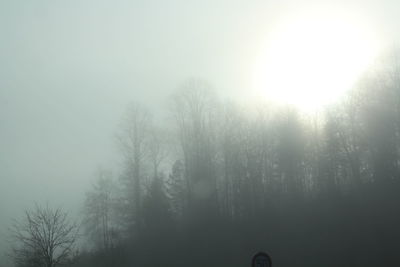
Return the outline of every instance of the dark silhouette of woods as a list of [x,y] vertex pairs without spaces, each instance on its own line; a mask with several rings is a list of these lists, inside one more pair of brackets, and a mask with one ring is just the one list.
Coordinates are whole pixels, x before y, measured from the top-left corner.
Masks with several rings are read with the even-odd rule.
[[340,102],[313,116],[305,116],[291,107],[274,108],[267,105],[248,108],[220,101],[213,93],[213,88],[206,81],[192,80],[185,82],[169,100],[169,109],[164,112],[166,123],[155,120],[149,110],[138,104],[131,105],[118,131],[117,138],[124,166],[116,176],[105,170],[100,171],[98,179],[87,193],[85,205],[85,221],[87,237],[91,246],[76,257],[74,266],[249,266],[252,255],[258,251],[269,251],[275,266],[398,266],[400,231],[400,71],[396,61],[384,64],[384,68],[370,73]]
[[[119,190],[112,202],[115,229],[117,238],[111,243],[82,254],[76,264],[83,266],[230,266],[249,266],[249,259],[254,252],[261,250],[269,251],[276,266],[395,266],[400,235],[400,185],[399,168],[400,130],[400,85],[398,69],[392,68],[367,76],[342,102],[313,117],[305,117],[292,108],[259,107],[250,111],[229,103],[222,104],[213,94],[209,83],[197,80],[188,80],[171,98],[167,119],[174,125],[154,132],[155,127],[149,112],[138,104],[131,106],[119,138],[126,166],[120,178],[113,181]],[[161,138],[164,134],[174,138]]]

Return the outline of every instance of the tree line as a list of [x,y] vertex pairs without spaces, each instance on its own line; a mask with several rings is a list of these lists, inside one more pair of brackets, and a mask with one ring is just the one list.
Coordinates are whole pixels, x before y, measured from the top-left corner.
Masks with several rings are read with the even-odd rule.
[[252,254],[260,250],[270,251],[275,266],[394,266],[397,258],[400,218],[400,167],[400,66],[393,56],[383,64],[369,73],[340,101],[315,114],[302,114],[292,107],[278,107],[268,104],[246,107],[217,99],[209,82],[193,79],[184,82],[168,101],[168,107],[158,119],[145,107],[137,103],[130,106],[122,121],[116,138],[123,164],[117,174],[105,169],[99,170],[96,181],[86,195],[83,225],[87,247],[72,257],[75,266],[248,266]]

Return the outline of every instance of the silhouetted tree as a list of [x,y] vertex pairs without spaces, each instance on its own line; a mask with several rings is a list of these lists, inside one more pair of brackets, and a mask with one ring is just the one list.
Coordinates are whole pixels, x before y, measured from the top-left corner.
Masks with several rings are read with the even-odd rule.
[[304,143],[302,126],[300,123],[298,116],[295,111],[289,110],[282,114],[283,116],[278,125],[278,142],[277,146],[278,162],[278,167],[281,175],[282,191],[286,192],[290,195],[298,195],[304,188]]
[[149,160],[152,166],[153,170],[153,178],[157,178],[159,173],[159,167],[162,162],[166,159],[169,153],[167,146],[165,132],[163,132],[159,129],[153,126],[149,132],[148,135],[149,135],[147,139],[147,148]]
[[179,138],[182,149],[186,182],[187,182],[188,200],[189,209],[194,217],[198,217],[206,220],[215,217],[218,209],[216,183],[215,160],[215,131],[214,100],[210,92],[210,87],[208,83],[200,80],[193,80],[188,81],[183,84],[178,93],[173,96],[173,101],[172,105],[173,113],[178,130]]
[[78,228],[77,224],[69,220],[67,213],[63,211],[59,208],[53,209],[48,206],[43,207],[36,204],[34,209],[26,212],[22,220],[16,221],[11,230],[15,243],[13,250],[12,256],[15,262],[19,266],[40,266],[53,267],[62,265],[71,261],[74,255],[75,244],[77,240]]
[[172,166],[172,170],[167,181],[167,192],[170,199],[171,207],[171,211],[173,215],[177,218],[178,222],[182,222],[184,214],[186,214],[187,210],[187,192],[186,183],[184,175],[184,168],[183,164],[180,160],[176,160]]
[[112,172],[105,170],[98,170],[98,176],[91,190],[86,193],[84,212],[85,220],[85,227],[87,232],[91,237],[91,238],[101,249],[108,249],[114,246],[116,242],[118,226],[116,222],[115,209],[117,198],[117,190],[116,185],[112,177]]
[[[129,218],[130,222],[128,224],[132,227],[140,228],[142,222],[141,217],[143,177],[144,160],[147,155],[146,143],[149,137],[149,133],[151,122],[151,115],[146,109],[137,104],[132,104],[129,108],[124,119],[118,136],[118,140],[123,154],[126,168],[125,173],[125,183],[127,195],[127,207],[124,212],[130,214]],[[126,210],[127,209],[131,209],[131,211]]]
[[166,229],[171,228],[172,219],[170,207],[169,200],[166,194],[165,184],[163,180],[163,176],[158,176],[153,178],[150,187],[146,196],[143,202],[143,213],[145,225],[148,230],[153,232],[157,232],[162,231]]

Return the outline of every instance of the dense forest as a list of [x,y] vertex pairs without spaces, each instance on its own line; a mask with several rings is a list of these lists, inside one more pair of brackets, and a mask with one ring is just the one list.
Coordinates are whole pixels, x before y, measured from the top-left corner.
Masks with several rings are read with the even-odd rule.
[[[303,114],[292,107],[275,105],[268,103],[246,106],[225,101],[223,96],[216,96],[211,84],[201,79],[191,79],[183,83],[167,101],[166,107],[153,113],[143,105],[136,102],[129,107],[116,132],[116,145],[121,156],[121,168],[118,172],[100,169],[92,188],[88,189],[83,208],[79,239],[79,250],[71,255],[71,265],[77,266],[250,266],[251,255],[259,251],[266,251],[271,255],[274,266],[397,266],[400,234],[400,65],[397,57],[392,54],[368,72],[341,101],[312,114]],[[39,266],[32,263],[20,262],[20,266]]]

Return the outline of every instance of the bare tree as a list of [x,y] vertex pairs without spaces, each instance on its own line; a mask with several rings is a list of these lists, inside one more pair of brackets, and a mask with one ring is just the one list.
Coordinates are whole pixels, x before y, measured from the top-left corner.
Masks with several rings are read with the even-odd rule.
[[[210,214],[214,214],[218,210],[217,205],[217,196],[215,164],[215,159],[216,155],[215,150],[216,137],[215,130],[216,118],[215,114],[216,100],[214,96],[211,92],[211,86],[203,80],[191,79],[182,84],[181,88],[172,97],[172,114],[175,120],[176,125],[183,155],[183,160],[188,193],[188,205],[197,208],[189,208],[198,217],[211,218]],[[194,211],[197,209],[203,211],[201,212]]]
[[153,178],[156,179],[158,178],[159,168],[160,164],[166,159],[169,153],[169,152],[166,145],[166,139],[161,130],[153,126],[150,132],[149,133],[149,137],[147,141],[147,148],[149,159],[152,164],[153,170]]
[[34,209],[26,212],[22,220],[16,221],[12,227],[11,231],[15,244],[12,250],[12,257],[17,266],[40,266],[53,267],[68,263],[72,258],[74,254],[74,250],[77,239],[78,231],[78,225],[74,222],[70,221],[67,213],[60,208],[53,209],[48,206],[44,207],[36,205]]
[[114,245],[116,237],[115,217],[113,215],[113,207],[115,206],[116,198],[116,185],[113,179],[111,171],[103,169],[98,170],[97,178],[91,190],[86,193],[85,206],[84,205],[86,231],[101,248],[108,249]]
[[140,217],[142,202],[143,170],[144,160],[147,155],[147,151],[146,142],[149,137],[149,130],[151,123],[151,115],[145,108],[138,104],[134,103],[129,108],[122,122],[121,129],[117,136],[121,150],[122,150],[125,162],[127,165],[127,178],[128,200],[133,201],[132,206],[132,214],[133,216],[132,225],[140,226]]

